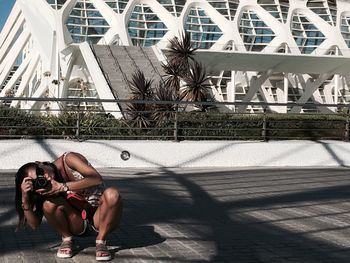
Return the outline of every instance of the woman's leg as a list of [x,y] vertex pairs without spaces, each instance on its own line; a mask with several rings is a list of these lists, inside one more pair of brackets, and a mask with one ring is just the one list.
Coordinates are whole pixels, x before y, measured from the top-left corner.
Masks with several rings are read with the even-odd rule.
[[62,242],[57,252],[57,258],[69,258],[73,256],[73,235],[77,235],[84,231],[84,223],[81,217],[77,211],[69,205],[65,199],[61,197],[51,197],[44,202],[43,207],[44,216],[45,216],[48,222],[62,237]]
[[112,187],[106,189],[100,199],[100,204],[93,217],[94,225],[99,230],[98,234],[96,238],[96,260],[107,260],[111,259],[111,255],[106,245],[105,238],[106,240],[106,235],[116,228],[119,225],[122,213],[122,200],[120,195],[117,189]]
[[68,237],[80,234],[84,229],[84,223],[79,212],[74,209],[66,200],[61,197],[51,197],[46,200],[43,205],[43,209],[44,215],[51,226],[63,237]]
[[105,190],[102,195],[100,199],[100,204],[93,217],[94,225],[99,231],[98,236],[97,234],[96,240],[106,240],[106,235],[112,231],[119,225],[122,213],[122,200],[120,194],[116,188],[110,187]]

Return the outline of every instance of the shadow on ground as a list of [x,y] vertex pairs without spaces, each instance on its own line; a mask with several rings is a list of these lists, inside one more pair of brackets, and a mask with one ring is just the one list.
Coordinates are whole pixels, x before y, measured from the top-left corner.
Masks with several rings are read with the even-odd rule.
[[[124,212],[121,227],[111,234],[109,244],[114,248],[114,253],[124,249],[153,246],[175,240],[179,242],[190,241],[196,244],[211,244],[206,251],[202,250],[203,256],[197,262],[318,262],[349,262],[350,254],[350,245],[332,242],[313,237],[303,230],[280,227],[271,221],[248,216],[246,213],[287,208],[304,208],[308,206],[332,204],[336,207],[339,200],[346,202],[350,201],[350,179],[347,179],[348,169],[281,169],[231,170],[211,172],[203,172],[162,169],[148,172],[140,171],[130,172],[132,177],[125,176],[121,177],[105,176],[107,185],[118,187],[124,199]],[[0,224],[1,244],[0,253],[28,250],[56,243],[59,238],[45,223],[38,231],[27,230],[14,233],[14,227],[8,223],[9,218],[14,218],[13,201],[13,185],[9,183],[6,185],[2,184],[0,195],[1,205]],[[196,262],[196,260],[187,260],[183,258],[170,257],[158,259],[163,262]],[[349,234],[349,211],[344,211],[343,233]],[[80,251],[93,246],[93,238],[80,240]],[[9,182],[12,174],[0,174],[2,182]],[[315,225],[316,232],[328,232],[326,227]],[[167,226],[171,226],[175,233],[164,234]],[[302,219],[307,223],[309,219],[307,213]],[[112,175],[119,175],[117,170],[108,173]],[[150,260],[150,258],[143,256],[139,260]]]

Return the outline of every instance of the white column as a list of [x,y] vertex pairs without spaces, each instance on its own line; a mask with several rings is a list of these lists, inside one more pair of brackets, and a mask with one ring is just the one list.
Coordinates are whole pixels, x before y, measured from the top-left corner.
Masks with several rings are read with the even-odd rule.
[[[284,102],[287,103],[288,103],[288,89],[289,85],[288,80],[288,74],[286,71],[284,74]],[[285,54],[289,53],[288,52],[288,48],[289,48],[286,42],[285,44]],[[289,107],[285,106],[284,113],[287,113],[288,108]]]
[[337,74],[335,75],[334,84],[334,104],[338,104],[338,97],[339,85],[339,81],[340,77],[339,74]]
[[31,56],[27,56],[15,72],[14,74],[6,85],[0,93],[0,97],[5,97],[6,92],[14,87],[19,79],[23,75],[29,64],[31,59]]
[[[86,64],[91,77],[95,85],[96,90],[98,94],[100,99],[115,99],[106,80],[94,56],[88,43],[83,41],[79,46],[81,53]],[[119,118],[123,117],[120,109],[117,103],[102,103],[102,105],[106,111],[111,113],[114,117]]]
[[[334,77],[334,104],[338,104],[338,97],[339,85],[339,81],[340,77],[339,74],[335,74]],[[339,54],[339,50],[337,46],[336,48],[336,56],[340,55]]]
[[7,54],[6,52],[6,56],[3,61],[0,65],[0,85],[2,85],[8,76],[13,66],[16,62],[16,60],[20,54],[27,42],[30,36],[29,32],[25,30],[24,30],[11,48]]
[[[16,1],[9,15],[3,28],[0,32],[0,47],[2,47],[5,41],[9,38],[12,38],[8,35],[13,32],[14,28],[13,28],[16,23],[17,19],[20,14],[20,9],[18,5],[17,1]],[[19,18],[23,20],[23,17]]]
[[[284,103],[288,103],[288,89],[289,85],[288,78],[288,73],[284,73]],[[286,105],[284,108],[284,113],[288,113],[287,112],[288,107]]]
[[[230,92],[231,102],[235,102],[235,92],[236,94],[235,87],[235,76],[236,72],[235,71],[231,71],[231,77],[230,90],[229,88]],[[229,108],[235,112],[236,111],[236,107],[233,105],[232,104]]]
[[0,48],[0,62],[2,61],[9,51],[9,50],[11,47],[11,45],[16,37],[16,35],[20,29],[24,22],[24,18],[20,16],[11,29],[11,30],[8,36],[1,47]]

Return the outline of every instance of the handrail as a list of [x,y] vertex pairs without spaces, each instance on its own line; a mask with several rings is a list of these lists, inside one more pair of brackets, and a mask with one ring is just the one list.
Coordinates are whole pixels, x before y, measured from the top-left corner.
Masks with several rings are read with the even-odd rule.
[[171,104],[192,105],[197,104],[195,105],[220,106],[237,106],[241,105],[256,106],[266,107],[271,106],[285,106],[289,107],[300,106],[304,107],[309,106],[322,107],[345,108],[350,108],[350,103],[348,104],[343,103],[333,104],[327,103],[323,104],[307,103],[300,103],[294,102],[284,103],[250,102],[237,101],[233,102],[206,101],[171,101],[149,100],[139,100],[123,99],[115,98],[117,99],[83,98],[50,98],[44,97],[40,98],[18,97],[0,97],[0,101],[6,101],[10,100],[17,101],[36,101],[59,102],[87,102],[116,103],[120,103],[151,104]]
[[[264,141],[286,139],[328,139],[349,141],[350,104],[272,103],[248,102],[207,102],[173,101],[114,99],[70,98],[36,98],[14,97],[0,97],[0,103],[2,100],[4,105],[0,105],[0,138],[53,138],[100,139],[131,139],[187,140],[259,140]],[[89,102],[107,103],[150,104],[217,105],[252,105],[259,106],[264,110],[252,113],[246,112],[221,112],[208,108],[208,111],[177,111],[175,107],[145,107],[148,110],[136,110],[144,107],[123,110],[123,118],[119,119],[114,117],[119,110],[106,110],[92,106],[86,106]],[[315,105],[321,107],[330,107],[340,109],[336,112],[326,114],[320,113],[267,113],[268,106],[297,106]],[[41,108],[27,109],[11,108],[5,103],[12,100],[21,101],[41,101],[70,102],[74,105],[59,109]]]

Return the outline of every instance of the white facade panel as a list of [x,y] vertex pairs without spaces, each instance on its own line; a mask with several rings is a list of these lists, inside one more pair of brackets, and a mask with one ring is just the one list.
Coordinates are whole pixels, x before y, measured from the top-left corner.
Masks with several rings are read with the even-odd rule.
[[[14,95],[19,96],[40,96],[69,97],[72,92],[68,89],[75,86],[77,81],[88,83],[96,90],[96,97],[104,99],[112,96],[95,63],[91,63],[92,56],[82,56],[81,47],[87,43],[93,44],[153,46],[159,54],[168,47],[170,39],[181,34],[185,30],[190,32],[193,43],[202,50],[207,49],[217,54],[221,52],[258,53],[262,55],[296,55],[313,57],[317,56],[350,57],[350,2],[337,0],[156,0],[17,0],[15,5],[0,35],[0,96]],[[297,61],[290,56],[289,66],[293,68],[282,73],[277,67],[261,70],[250,68],[241,71],[236,61],[232,60],[230,68],[217,68],[211,72],[213,93],[218,101],[309,102],[326,103],[346,103],[350,102],[349,77],[348,72],[316,72],[312,60],[308,61],[312,70],[299,73],[294,72],[293,67],[298,67]],[[287,109],[293,112],[303,112],[308,110],[298,107]],[[272,111],[287,112],[285,107],[273,107]],[[260,110],[247,107],[237,107],[242,111],[251,111]],[[74,90],[75,97],[85,95]],[[92,68],[96,70],[93,77],[90,73]],[[227,110],[237,110],[234,106]]]

